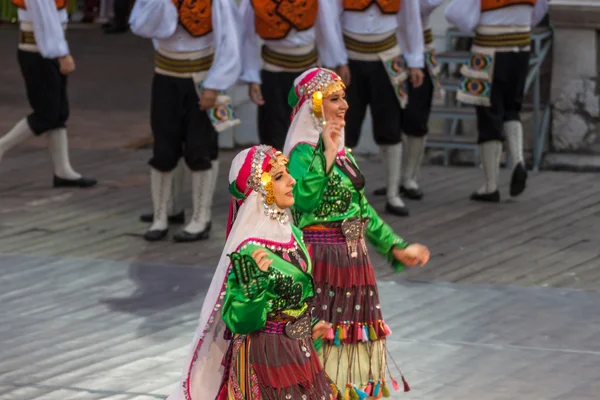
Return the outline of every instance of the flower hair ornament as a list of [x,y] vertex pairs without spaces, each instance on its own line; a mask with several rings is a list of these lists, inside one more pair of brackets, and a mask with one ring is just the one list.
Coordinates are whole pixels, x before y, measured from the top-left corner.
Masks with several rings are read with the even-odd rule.
[[263,145],[259,145],[252,149],[243,168],[245,171],[240,171],[240,178],[232,182],[230,186],[230,191],[234,198],[239,199],[238,206],[247,198],[251,191],[255,191],[262,196],[265,215],[284,224],[289,223],[289,218],[288,214],[277,206],[275,198],[273,179],[273,173],[279,167],[283,167],[288,163],[288,159],[280,152],[269,146]]
[[309,73],[299,84],[291,89],[288,98],[288,104],[293,108],[292,119],[306,100],[312,101],[312,114],[314,119],[322,126],[324,122],[323,109],[322,103],[324,98],[331,96],[335,92],[345,89],[345,85],[341,78],[334,72],[330,70],[322,68],[317,68],[313,73]]

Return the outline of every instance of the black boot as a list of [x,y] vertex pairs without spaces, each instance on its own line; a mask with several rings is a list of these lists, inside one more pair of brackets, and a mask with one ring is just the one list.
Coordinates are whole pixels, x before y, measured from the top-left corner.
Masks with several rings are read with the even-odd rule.
[[514,169],[512,175],[510,185],[510,196],[515,197],[521,194],[525,190],[526,186],[526,182],[528,177],[528,173],[523,163],[519,163]]

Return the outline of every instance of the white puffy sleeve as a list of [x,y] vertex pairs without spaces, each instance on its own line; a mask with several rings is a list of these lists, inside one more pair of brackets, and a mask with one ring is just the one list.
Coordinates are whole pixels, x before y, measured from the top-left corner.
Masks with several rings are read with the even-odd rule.
[[481,0],[452,0],[450,4],[446,8],[444,14],[448,22],[456,26],[461,31],[467,33],[472,33],[475,29],[480,20],[481,8]]
[[401,2],[401,7],[397,15],[399,27],[397,34],[399,42],[404,45],[403,52],[409,68],[424,68],[424,44],[423,29],[422,25],[419,0],[405,0]]
[[176,8],[172,2],[168,0],[137,0],[130,15],[129,23],[132,32],[137,35],[142,37],[156,39],[164,39],[173,35],[177,27],[178,21],[178,13]]
[[249,83],[261,83],[260,71],[262,65],[259,50],[259,38],[256,32],[255,23],[255,15],[251,0],[243,0],[240,7],[240,13],[242,21],[243,32],[242,41],[242,65],[243,63],[242,74],[239,80]]
[[208,89],[219,90],[225,90],[233,86],[239,78],[242,69],[241,50],[241,20],[235,0],[212,0],[212,20],[215,48],[215,56],[213,64],[209,70],[208,75],[204,82],[204,87]]
[[45,58],[52,59],[65,56],[69,54],[69,48],[54,0],[25,0],[26,8],[32,19],[33,29],[36,42],[41,54]]
[[342,33],[341,22],[341,18],[332,18],[332,16],[339,15],[335,2],[330,0],[319,1],[319,7],[315,26],[316,40],[320,60],[325,67],[334,68],[348,64],[347,54],[343,40]]

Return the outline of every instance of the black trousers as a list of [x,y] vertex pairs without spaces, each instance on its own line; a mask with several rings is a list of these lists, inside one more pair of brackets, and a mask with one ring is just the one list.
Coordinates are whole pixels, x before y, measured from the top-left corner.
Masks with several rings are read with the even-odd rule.
[[291,115],[292,109],[288,104],[288,95],[291,88],[293,87],[294,81],[301,73],[291,72],[273,72],[262,70],[261,75],[262,84],[261,88],[265,104],[258,107],[258,131],[260,143],[271,146],[278,150],[283,150],[284,145],[291,121]]
[[349,104],[349,111],[346,115],[345,142],[348,147],[352,148],[357,146],[359,141],[363,123],[368,105],[372,116],[374,141],[379,145],[393,145],[401,142],[401,109],[393,86],[390,81],[382,61],[365,61],[349,60],[349,66],[351,73],[351,83],[347,89],[347,100]]
[[25,83],[28,101],[34,111],[27,117],[28,125],[37,136],[53,129],[64,127],[69,117],[69,106],[67,92],[67,76],[61,74],[58,59],[45,59],[40,53],[18,50],[18,61]]
[[428,126],[434,90],[434,86],[428,68],[423,68],[424,77],[423,84],[417,88],[413,87],[412,83],[408,80],[408,103],[405,109],[402,110],[402,130],[407,136],[424,137],[429,131]]
[[496,52],[491,92],[491,107],[477,106],[478,143],[495,140],[500,141],[504,140],[503,126],[504,122],[515,120],[519,121],[527,75],[529,70],[529,64],[530,52]]
[[154,73],[152,88],[151,113],[151,126],[154,139],[153,155],[149,163],[154,169],[164,172],[173,171],[182,157],[183,157],[190,170],[195,171],[207,170],[211,168],[211,161],[218,159],[218,134],[215,130],[207,113],[199,109],[199,99],[192,78],[178,78]]
[[131,5],[131,0],[114,0],[113,6],[114,18],[114,22],[116,26],[121,27],[126,27],[128,23],[128,19],[130,11]]

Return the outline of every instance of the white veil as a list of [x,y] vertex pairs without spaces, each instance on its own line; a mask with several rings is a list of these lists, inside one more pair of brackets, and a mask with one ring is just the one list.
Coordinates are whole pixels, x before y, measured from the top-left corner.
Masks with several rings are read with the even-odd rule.
[[[294,110],[292,122],[287,134],[283,152],[285,156],[289,156],[294,147],[301,143],[308,143],[316,147],[322,131],[323,118],[314,117],[312,95],[316,90],[322,90],[339,78],[334,72],[323,68],[313,68],[306,71],[295,80],[293,89],[298,99],[298,103]],[[342,135],[340,143],[339,152],[343,151],[345,146],[345,132],[342,128]]]
[[[224,374],[224,369],[221,364],[229,346],[229,340],[224,338],[226,327],[221,318],[221,310],[226,282],[230,268],[229,254],[238,250],[241,244],[251,238],[266,240],[278,243],[289,243],[292,238],[292,231],[289,223],[282,223],[266,215],[263,196],[250,187],[249,171],[259,152],[272,148],[265,146],[255,146],[239,153],[233,160],[229,175],[230,188],[235,181],[238,192],[248,195],[245,199],[233,200],[242,203],[235,216],[224,248],[203,304],[198,325],[184,365],[183,377],[179,385],[173,391],[167,400],[214,400],[218,394]],[[263,164],[268,163],[268,156]]]

